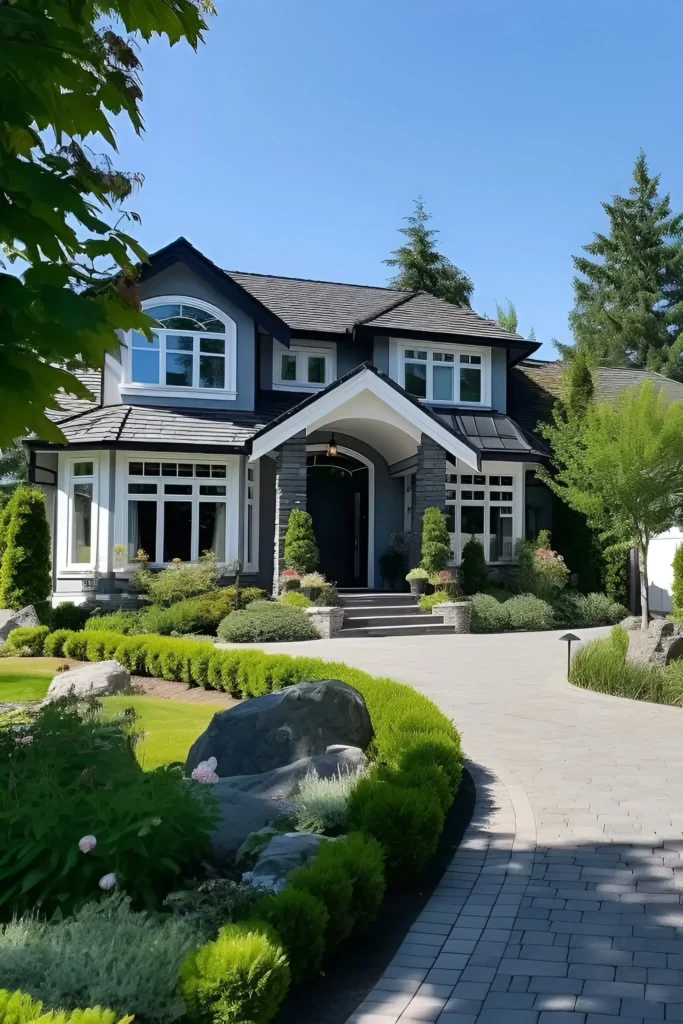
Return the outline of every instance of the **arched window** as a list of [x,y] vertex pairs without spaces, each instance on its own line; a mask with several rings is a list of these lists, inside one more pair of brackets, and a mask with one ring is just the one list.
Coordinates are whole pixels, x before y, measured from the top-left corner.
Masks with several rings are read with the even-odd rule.
[[235,354],[236,326],[233,320],[220,310],[198,300],[172,297],[149,300],[143,304],[144,311],[156,321],[157,326],[153,328],[151,342],[140,332],[132,332],[129,349],[129,384],[141,388],[160,388],[178,390],[179,394],[197,389],[222,393],[215,397],[227,397],[235,390]]

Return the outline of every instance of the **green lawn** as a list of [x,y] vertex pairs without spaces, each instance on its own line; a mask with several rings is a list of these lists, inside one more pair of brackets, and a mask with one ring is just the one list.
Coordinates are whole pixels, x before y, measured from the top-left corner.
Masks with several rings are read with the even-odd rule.
[[[195,704],[143,696],[105,698],[104,703],[106,714],[115,714],[129,707],[134,707],[138,715],[140,729],[146,734],[138,747],[138,757],[144,768],[150,770],[162,764],[174,761],[184,761],[190,746],[207,725],[215,713],[225,709],[223,705]],[[40,700],[44,697],[57,666],[64,663],[63,659],[43,658],[38,659],[0,658],[0,702]]]

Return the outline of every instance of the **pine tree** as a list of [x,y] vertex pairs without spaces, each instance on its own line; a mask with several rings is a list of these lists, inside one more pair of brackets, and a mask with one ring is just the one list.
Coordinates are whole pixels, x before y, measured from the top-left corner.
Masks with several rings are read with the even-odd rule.
[[507,310],[503,308],[500,304],[496,303],[496,319],[502,328],[513,333],[517,333],[518,319],[515,306],[510,299],[506,299],[507,305]]
[[44,492],[40,488],[21,485],[13,494],[2,515],[3,541],[2,565],[0,569],[0,607],[18,610],[30,604],[34,606],[42,620],[47,612],[51,588],[51,571],[50,532],[46,514],[46,501]]
[[585,256],[573,257],[579,275],[574,280],[575,304],[570,320],[577,346],[585,352],[591,362],[612,365],[643,367],[662,372],[677,379],[683,379],[683,214],[672,215],[670,195],[659,195],[660,175],[650,176],[645,155],[641,150],[634,167],[634,183],[627,197],[615,196],[611,203],[602,203],[610,223],[609,235],[597,233],[584,249],[594,260]]
[[439,231],[426,227],[431,215],[426,212],[421,195],[416,201],[413,214],[404,218],[410,226],[398,229],[409,241],[392,252],[392,256],[383,261],[387,266],[398,268],[397,275],[389,281],[393,288],[411,291],[425,291],[455,304],[469,307],[474,285],[468,275],[436,250],[435,238]]

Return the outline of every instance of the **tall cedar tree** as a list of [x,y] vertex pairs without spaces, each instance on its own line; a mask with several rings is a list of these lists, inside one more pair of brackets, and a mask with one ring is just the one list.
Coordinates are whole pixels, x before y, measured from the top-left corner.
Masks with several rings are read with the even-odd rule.
[[458,305],[469,307],[474,286],[468,275],[437,251],[434,240],[439,231],[426,227],[431,216],[425,209],[423,200],[421,196],[416,200],[413,214],[404,218],[410,226],[398,229],[408,238],[408,242],[392,252],[392,256],[383,262],[399,270],[389,283],[393,288],[410,291],[424,291]]
[[[570,320],[578,349],[584,351],[591,362],[617,366],[646,367],[683,381],[683,214],[672,215],[670,195],[659,195],[660,175],[650,176],[645,154],[641,151],[635,163],[634,182],[627,197],[615,196],[611,203],[602,203],[610,223],[609,235],[596,233],[592,242],[583,248],[590,256],[573,257],[574,265],[580,276],[574,278],[575,305]],[[565,357],[571,357],[574,349],[560,347]]]
[[431,507],[426,509],[423,515],[422,526],[421,552],[422,556],[421,565],[430,575],[447,569],[452,559],[452,554],[450,537],[448,530],[446,514],[439,507]]
[[51,590],[51,571],[50,530],[47,522],[45,493],[39,488],[21,485],[14,493],[3,511],[0,523],[2,551],[2,564],[0,570],[0,607],[18,610],[30,604],[34,606],[40,618],[44,620]]
[[513,333],[517,333],[518,323],[518,317],[514,303],[510,299],[506,299],[507,305],[507,310],[496,302],[496,319],[502,328]]
[[318,569],[319,561],[319,551],[314,531],[311,514],[301,509],[293,509],[290,513],[284,540],[284,559],[286,567],[295,569],[301,573],[311,573]]
[[[133,279],[138,261],[146,258],[145,252],[119,224],[137,215],[124,213],[119,207],[142,179],[114,168],[109,154],[93,155],[92,146],[117,150],[113,119],[126,118],[139,135],[142,131],[139,42],[161,34],[172,44],[184,39],[196,49],[206,26],[203,15],[213,10],[210,0],[54,0],[0,0],[0,448],[34,430],[48,440],[63,440],[59,429],[44,413],[57,407],[55,396],[60,388],[81,398],[93,396],[70,371],[102,365],[105,353],[121,345],[115,331],[134,328],[148,333],[152,321],[139,311]],[[9,264],[16,264],[20,274],[9,273]]]

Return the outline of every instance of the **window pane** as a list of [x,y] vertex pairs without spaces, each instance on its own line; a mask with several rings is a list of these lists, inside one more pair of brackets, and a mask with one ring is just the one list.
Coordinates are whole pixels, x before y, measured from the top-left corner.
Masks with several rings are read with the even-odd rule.
[[502,492],[502,500],[505,501],[512,501],[513,499],[513,494],[512,492],[504,491],[506,492]]
[[226,478],[226,471],[227,467],[224,465],[216,464],[212,464],[211,469],[211,476],[214,478]]
[[90,563],[91,557],[93,483],[76,483],[73,488],[73,511],[71,556],[74,563]]
[[150,316],[159,321],[167,320],[167,319],[180,316],[180,305],[176,304],[164,304],[145,309],[145,313]]
[[178,463],[178,477],[192,477],[194,474],[194,468],[193,464],[189,463]]
[[211,496],[226,496],[226,485],[200,485],[200,495]]
[[308,382],[323,384],[325,383],[325,356],[308,356]]
[[199,386],[205,388],[223,389],[225,386],[225,358],[222,356],[214,356],[200,355],[200,379]]
[[154,350],[158,350],[160,346],[159,335],[156,333],[152,333],[151,340],[148,340],[146,336],[140,332],[136,331],[132,331],[132,344],[134,348],[140,348],[146,351]]
[[128,501],[128,558],[130,562],[136,557],[139,550],[143,550],[152,561],[156,561],[156,545],[157,505],[156,501]]
[[155,384],[159,384],[159,353],[151,349],[147,350],[133,348],[132,353],[132,378],[133,382]]
[[468,474],[462,474],[460,480],[461,484],[472,484],[473,480],[472,475]]
[[144,462],[144,476],[160,476],[160,463],[156,462]]
[[473,479],[474,485],[486,485],[486,475],[474,475]]
[[198,477],[207,477],[211,476],[211,466],[207,464],[197,464],[195,467],[195,475]]
[[213,551],[219,563],[225,561],[225,543],[226,505],[222,502],[205,503],[199,502],[199,551],[200,555],[207,551]]
[[440,401],[453,401],[453,369],[449,366],[435,365],[433,369],[433,399]]
[[253,561],[253,505],[249,504],[247,507],[247,530],[246,553],[246,561],[248,565]]
[[468,538],[473,535],[480,535],[484,533],[484,505],[474,505],[470,506],[461,506],[461,534]]
[[490,486],[499,486],[500,484],[500,476],[490,476],[489,478],[489,482]]
[[167,353],[166,362],[166,384],[174,386],[192,387],[192,374],[193,356],[183,354]]
[[176,558],[186,561],[191,559],[191,539],[192,503],[188,501],[170,501],[164,503],[164,529],[163,562],[169,562]]
[[172,351],[191,352],[193,351],[194,341],[191,336],[167,335],[166,340],[166,349]]
[[461,501],[471,501],[474,493],[470,490],[463,490],[461,493]]
[[481,372],[477,369],[464,367],[460,369],[460,402],[481,402]]
[[426,351],[406,350],[405,355],[405,359],[410,359],[427,360],[427,355]]
[[426,379],[427,369],[426,365],[422,365],[406,362],[405,367],[405,390],[410,394],[416,397],[422,398],[426,397]]
[[200,338],[200,351],[204,353],[225,355],[225,339],[204,338]]
[[490,561],[510,560],[513,556],[512,531],[512,517],[503,515],[500,507],[490,507]]
[[296,355],[284,354],[281,357],[281,379],[284,381],[296,381]]
[[452,363],[456,360],[454,360],[454,355],[451,353],[445,353],[443,356],[443,361],[448,363]]
[[137,483],[130,483],[128,486],[128,494],[157,494],[157,484]]
[[164,488],[165,494],[172,495],[192,495],[192,484],[166,484]]
[[129,465],[129,475],[143,475],[143,462],[131,462]]
[[162,476],[166,477],[168,476],[173,477],[177,476],[177,464],[169,462],[163,462],[161,465]]
[[73,468],[73,476],[93,476],[93,461],[83,462],[75,462]]
[[513,480],[512,476],[502,476],[501,479],[501,484],[504,486],[512,486],[513,482]]
[[499,491],[491,491],[490,494],[490,500],[493,501],[500,501],[501,499],[501,492]]
[[481,490],[475,490],[473,494],[474,501],[484,501],[485,497],[485,492]]

